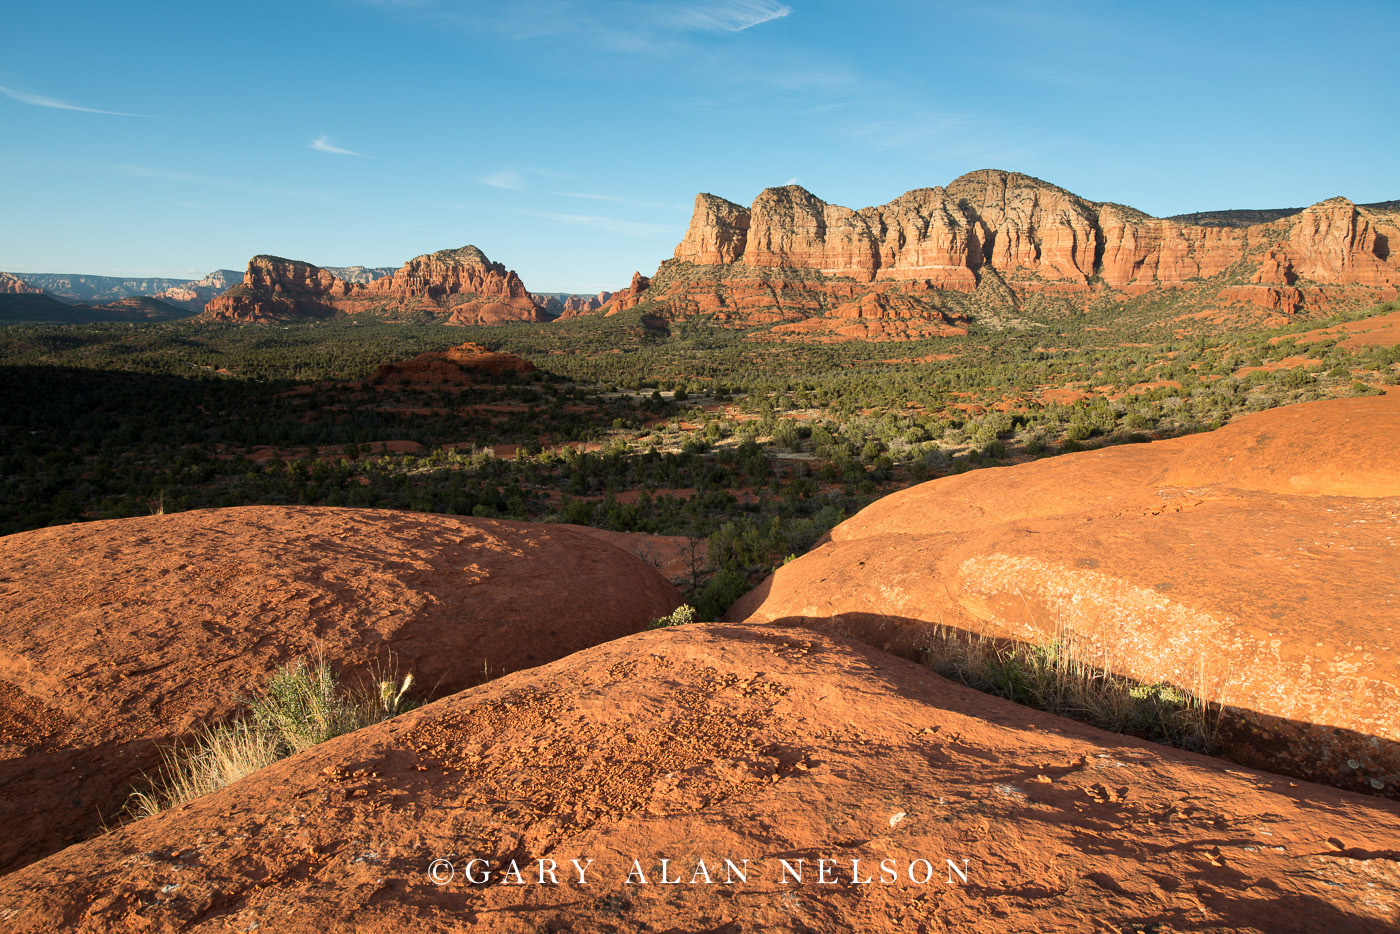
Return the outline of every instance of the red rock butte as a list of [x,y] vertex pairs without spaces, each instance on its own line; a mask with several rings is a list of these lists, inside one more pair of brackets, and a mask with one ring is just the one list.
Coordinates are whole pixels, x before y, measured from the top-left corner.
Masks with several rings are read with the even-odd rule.
[[493,352],[478,344],[468,342],[445,351],[421,353],[410,360],[381,365],[368,382],[375,386],[409,386],[427,389],[467,385],[480,381],[483,376],[498,377],[506,373],[526,374],[535,371],[535,366],[529,361],[512,354]]
[[679,594],[655,570],[626,552],[571,527],[362,509],[258,506],[60,526],[0,538],[0,559],[7,595],[0,619],[0,820],[0,873],[96,832],[103,818],[112,821],[134,785],[160,763],[156,745],[189,736],[199,725],[230,717],[278,666],[319,647],[350,682],[369,666],[394,664],[434,696],[452,693],[508,671],[530,667],[638,630],[679,604]]
[[1236,761],[1364,792],[1400,798],[1400,623],[1400,552],[1394,540],[1400,511],[1400,393],[1310,403],[1248,415],[1215,432],[1147,444],[1115,447],[934,480],[884,498],[833,529],[827,542],[782,568],[730,610],[729,619],[793,624],[850,636],[912,658],[925,659],[944,628],[1029,643],[1072,642],[1089,661],[1146,684],[1169,683],[1223,706],[1223,751]]
[[[1394,201],[1362,206],[1338,197],[1292,212],[1225,212],[1194,217],[1199,223],[1153,217],[1121,204],[1092,202],[1038,179],[1001,170],[981,170],[962,176],[946,186],[913,190],[884,205],[855,210],[827,203],[796,184],[764,190],[748,208],[704,192],[697,196],[689,228],[670,259],[651,278],[647,299],[657,312],[675,316],[702,313],[736,326],[774,325],[774,335],[828,332],[848,337],[917,337],[956,332],[966,321],[967,303],[956,300],[957,294],[975,295],[980,309],[1014,310],[1030,295],[1050,295],[1072,306],[1105,296],[1122,300],[1166,290],[1187,291],[1192,307],[1207,309],[1241,305],[1280,313],[1369,304],[1395,297],[1400,286],[1400,255],[1390,249],[1400,235],[1400,211]],[[633,290],[612,297],[605,314],[638,305],[635,277]],[[1272,218],[1260,223],[1242,223],[1252,213]]]
[[630,636],[466,691],[308,750],[185,806],[141,820],[0,877],[0,916],[13,934],[126,930],[274,930],[278,932],[607,931],[807,932],[1224,930],[1292,934],[1393,932],[1400,921],[1400,805],[1282,778],[1083,726],[960,687],[914,664],[845,639],[783,627],[697,624]]
[[515,272],[491,261],[474,245],[417,256],[395,272],[363,283],[340,280],[332,272],[304,262],[263,255],[252,257],[242,283],[209,301],[199,319],[207,321],[262,322],[325,318],[371,312],[397,317],[423,312],[447,324],[490,324],[511,321],[548,321],[552,318],[536,304]]

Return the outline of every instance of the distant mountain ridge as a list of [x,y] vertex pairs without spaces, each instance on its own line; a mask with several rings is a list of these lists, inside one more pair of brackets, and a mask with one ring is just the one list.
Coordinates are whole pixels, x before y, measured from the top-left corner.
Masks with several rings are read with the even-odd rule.
[[216,270],[200,279],[190,280],[156,277],[115,277],[59,273],[6,273],[58,299],[73,302],[109,302],[135,296],[162,297],[162,293],[183,289],[206,292],[203,301],[242,278],[241,274],[232,270]]
[[[198,279],[188,280],[160,277],[117,277],[56,273],[0,273],[0,293],[44,293],[64,303],[110,303],[133,297],[148,296],[193,312],[199,312],[209,300],[241,282],[244,274],[236,270],[217,269]],[[358,265],[345,267],[325,267],[339,278],[349,282],[366,284],[376,279],[393,273],[397,267],[367,267]]]
[[177,320],[193,316],[193,311],[147,296],[131,296],[108,303],[94,306],[83,303],[64,303],[44,293],[0,293],[0,325],[82,324],[104,322],[152,322]]

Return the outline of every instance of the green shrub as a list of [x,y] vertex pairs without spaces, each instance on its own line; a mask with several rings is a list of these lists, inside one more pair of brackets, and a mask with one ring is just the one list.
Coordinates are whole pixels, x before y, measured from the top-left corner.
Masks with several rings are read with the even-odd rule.
[[648,630],[653,630],[688,624],[694,622],[696,618],[696,609],[688,604],[682,604],[671,613],[653,620],[647,627]]
[[749,587],[746,575],[736,569],[722,569],[717,572],[696,597],[695,608],[700,617],[707,620],[717,620],[741,597],[748,591]]

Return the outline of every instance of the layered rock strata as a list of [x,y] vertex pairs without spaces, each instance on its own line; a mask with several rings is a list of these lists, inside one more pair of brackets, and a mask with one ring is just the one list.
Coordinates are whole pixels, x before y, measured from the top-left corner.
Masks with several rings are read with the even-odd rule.
[[[655,276],[648,299],[665,314],[726,313],[737,323],[758,324],[826,317],[878,320],[900,317],[893,294],[905,296],[916,317],[949,318],[939,323],[956,327],[959,315],[945,296],[978,292],[982,306],[1015,308],[1031,294],[1059,296],[1082,303],[1102,294],[1127,298],[1165,289],[1193,289],[1193,302],[1204,307],[1246,304],[1288,313],[1342,302],[1372,302],[1394,297],[1400,284],[1400,257],[1390,249],[1400,236],[1400,215],[1385,203],[1365,207],[1337,197],[1295,212],[1257,212],[1261,217],[1282,216],[1254,225],[1197,225],[1153,217],[1121,204],[1092,202],[1036,178],[997,169],[967,173],[946,186],[913,190],[884,205],[856,210],[829,204],[797,185],[766,189],[748,208],[710,194],[698,194],[688,231]],[[615,299],[609,310],[627,307]]]
[[327,270],[308,263],[262,255],[252,258],[242,284],[210,301],[201,317],[205,320],[251,322],[320,318],[371,311],[396,315],[427,313],[450,324],[491,324],[509,321],[546,321],[551,317],[537,306],[515,272],[489,260],[478,248],[470,246],[415,257],[394,273],[368,281],[346,282]]

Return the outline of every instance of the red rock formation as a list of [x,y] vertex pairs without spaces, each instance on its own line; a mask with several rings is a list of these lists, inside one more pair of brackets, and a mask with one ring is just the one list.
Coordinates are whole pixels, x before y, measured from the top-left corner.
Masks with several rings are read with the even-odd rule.
[[637,271],[633,276],[630,286],[625,290],[614,293],[604,307],[603,312],[606,317],[634,307],[641,303],[643,295],[650,285],[650,279]]
[[774,627],[693,624],[630,636],[497,680],[307,750],[188,805],[116,829],[0,878],[0,915],[11,934],[258,929],[285,934],[482,931],[504,934],[547,932],[983,932],[1182,931],[1391,934],[1400,922],[1400,877],[1395,866],[1400,809],[1390,802],[1306,784],[1096,730],[959,687],[910,662],[837,637]]
[[1310,403],[1246,416],[1214,433],[1079,454],[935,480],[880,500],[833,530],[829,542],[786,566],[731,610],[731,618],[800,624],[865,639],[893,651],[921,658],[940,625],[1032,643],[1076,642],[1086,660],[1147,684],[1169,682],[1225,706],[1225,751],[1236,761],[1359,790],[1400,798],[1400,633],[1394,625],[1400,573],[1394,518],[1400,495],[1400,393],[1380,397]]
[[595,296],[585,298],[578,296],[572,296],[563,302],[560,317],[574,317],[591,313],[598,310],[610,300],[614,293],[607,291],[601,291]]
[[349,286],[331,274],[309,263],[260,254],[250,260],[242,283],[209,301],[200,317],[204,320],[248,323],[331,317],[338,312],[333,302],[346,296]]
[[534,304],[548,316],[552,318],[556,318],[563,312],[565,305],[559,298],[551,295],[543,295],[531,293],[530,297]]
[[336,668],[356,677],[366,664],[395,662],[426,691],[441,697],[506,672],[531,667],[643,628],[680,602],[675,589],[643,562],[580,531],[560,526],[371,510],[294,507],[245,507],[54,527],[0,538],[0,558],[8,590],[0,611],[0,788],[0,873],[54,851],[114,820],[133,784],[159,764],[157,746],[233,714],[275,668],[319,645]]
[[410,360],[382,365],[369,381],[371,385],[410,386],[427,389],[470,385],[478,381],[481,375],[498,376],[507,372],[524,373],[534,372],[535,366],[529,361],[509,353],[495,353],[480,345],[469,342],[443,352],[431,352],[420,354]]
[[44,294],[44,289],[29,284],[19,277],[13,274],[5,272],[0,272],[0,294]]
[[[1324,307],[1339,301],[1372,302],[1392,297],[1400,280],[1400,260],[1388,248],[1400,235],[1396,214],[1336,199],[1253,226],[1195,226],[1151,217],[1123,205],[1091,202],[1037,179],[995,169],[965,174],[944,188],[918,189],[882,206],[855,211],[826,203],[796,185],[764,190],[749,209],[709,194],[698,195],[690,226],[670,261],[662,264],[648,299],[661,314],[715,314],[741,327],[789,318],[834,317],[837,309],[849,310],[851,298],[868,312],[889,307],[889,292],[925,293],[914,300],[924,316],[960,320],[962,305],[939,293],[975,293],[984,278],[993,278],[999,288],[978,297],[979,307],[1015,309],[1023,296],[1040,292],[1084,301],[1099,291],[1130,297],[1162,289],[1193,289],[1191,301],[1201,307],[1243,302],[1283,311]],[[1261,290],[1241,287],[1249,274]],[[1301,277],[1305,288],[1290,290]]]
[[491,261],[474,246],[417,256],[392,275],[367,282],[346,282],[312,264],[263,256],[252,258],[242,285],[210,301],[202,317],[207,320],[262,321],[371,312],[399,315],[426,312],[451,324],[489,324],[507,321],[543,321],[551,319],[532,299],[515,272]]

